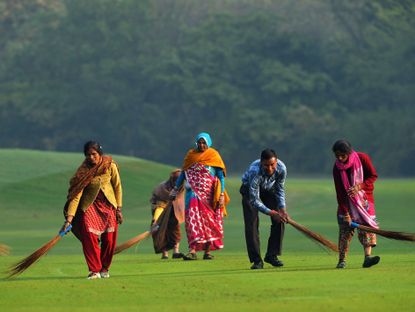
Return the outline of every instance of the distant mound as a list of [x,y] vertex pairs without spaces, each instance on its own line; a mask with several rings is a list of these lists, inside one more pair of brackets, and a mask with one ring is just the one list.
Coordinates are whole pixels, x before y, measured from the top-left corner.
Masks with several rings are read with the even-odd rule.
[[[69,180],[83,160],[83,153],[69,153],[16,149],[0,149],[0,212],[3,217],[17,217],[26,218],[30,216],[56,216],[56,209],[61,210],[66,198]],[[161,181],[167,178],[172,167],[154,162],[132,157],[112,155],[119,166],[122,180],[125,206],[148,206],[148,200],[151,194],[151,190]]]

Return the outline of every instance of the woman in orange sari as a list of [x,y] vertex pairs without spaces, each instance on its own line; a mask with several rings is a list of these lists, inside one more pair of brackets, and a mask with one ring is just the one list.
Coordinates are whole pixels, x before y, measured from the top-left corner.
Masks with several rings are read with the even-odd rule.
[[203,132],[198,134],[195,141],[196,148],[190,149],[185,157],[181,173],[171,194],[172,200],[176,197],[177,191],[184,182],[186,191],[185,200],[185,225],[188,241],[189,249],[189,253],[182,258],[185,260],[197,260],[197,251],[204,251],[203,259],[208,260],[214,259],[210,252],[211,251],[223,248],[223,217],[226,213],[225,205],[230,200],[225,190],[225,184],[226,168],[220,155],[215,149],[211,147],[212,141],[208,133]]

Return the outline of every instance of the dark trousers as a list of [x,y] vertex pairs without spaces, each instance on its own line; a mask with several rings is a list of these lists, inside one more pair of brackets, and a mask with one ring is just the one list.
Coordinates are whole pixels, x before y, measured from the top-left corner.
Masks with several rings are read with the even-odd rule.
[[[249,201],[249,197],[248,188],[242,184],[240,191],[242,197],[242,201],[245,229],[245,236],[248,254],[251,263],[254,262],[258,262],[262,261],[260,250],[259,223],[259,212],[257,208],[252,207]],[[284,223],[278,222],[271,218],[270,236],[269,236],[266,256],[273,257],[281,255],[284,232],[285,227]],[[260,192],[260,198],[262,201],[269,209],[276,210],[277,206],[275,195],[270,192]]]

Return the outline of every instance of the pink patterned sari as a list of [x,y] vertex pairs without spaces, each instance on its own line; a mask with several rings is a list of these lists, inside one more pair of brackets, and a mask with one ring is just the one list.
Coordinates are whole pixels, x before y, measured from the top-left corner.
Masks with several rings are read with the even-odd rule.
[[[359,184],[364,182],[364,176],[362,164],[358,155],[355,151],[352,151],[346,163],[343,163],[336,159],[336,166],[339,170],[343,185],[346,191],[352,186]],[[370,203],[367,201],[364,190],[360,190],[356,196],[349,197],[349,209],[352,220],[360,224],[367,225],[375,228],[379,228],[379,227],[376,221],[376,216],[373,216],[368,213]],[[351,168],[351,180],[350,182],[347,173],[347,169]]]
[[211,175],[210,171],[202,164],[196,163],[185,171],[187,181],[191,188],[186,190],[191,192],[189,201],[186,201],[185,220],[185,226],[187,234],[189,247],[198,251],[205,250],[209,243],[209,250],[215,250],[223,248],[223,209],[219,208],[213,207],[213,199],[215,183],[217,183],[217,177]]

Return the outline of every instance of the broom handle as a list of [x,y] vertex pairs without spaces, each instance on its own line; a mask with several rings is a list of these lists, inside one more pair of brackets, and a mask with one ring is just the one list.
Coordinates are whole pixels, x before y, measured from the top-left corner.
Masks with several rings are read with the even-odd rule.
[[[352,221],[350,225],[352,228],[358,228],[362,229],[362,225],[357,223],[353,221]],[[366,226],[367,228],[371,228],[372,227]]]
[[58,235],[62,237],[68,233],[71,229],[72,228],[72,224],[69,224],[69,225],[66,229],[59,231]]

